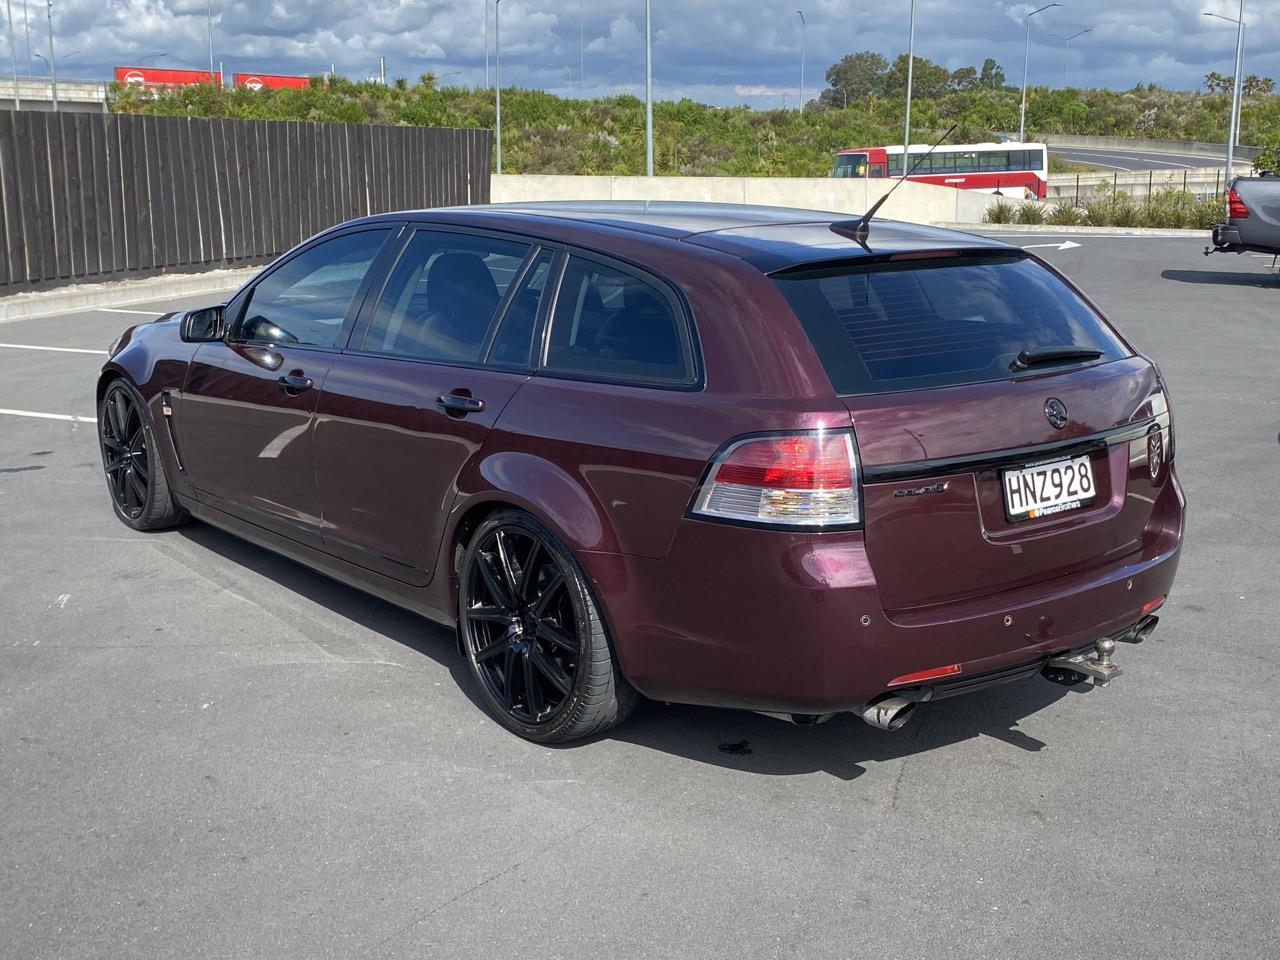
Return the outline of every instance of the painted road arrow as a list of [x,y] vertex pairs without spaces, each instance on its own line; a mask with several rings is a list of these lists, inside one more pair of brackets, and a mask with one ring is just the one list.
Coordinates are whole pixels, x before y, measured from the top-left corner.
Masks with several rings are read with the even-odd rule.
[[1083,245],[1067,240],[1059,244],[1056,243],[1029,245],[1021,247],[1024,249],[1047,248],[1052,248],[1058,250],[1064,250],[1076,248]]

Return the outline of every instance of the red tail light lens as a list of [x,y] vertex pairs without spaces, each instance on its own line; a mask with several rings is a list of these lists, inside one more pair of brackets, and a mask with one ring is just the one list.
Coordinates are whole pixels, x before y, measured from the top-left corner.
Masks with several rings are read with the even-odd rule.
[[857,475],[858,467],[854,439],[850,430],[820,431],[750,438],[731,443],[714,461],[703,484],[695,496],[692,513],[703,516],[773,525],[825,527],[856,524],[861,520]]
[[926,681],[959,674],[961,670],[961,664],[951,664],[939,667],[899,676],[889,682],[889,686],[901,685],[912,683],[920,683]]
[[1244,219],[1249,217],[1249,210],[1238,194],[1234,189],[1229,189],[1227,196],[1228,215],[1230,219]]

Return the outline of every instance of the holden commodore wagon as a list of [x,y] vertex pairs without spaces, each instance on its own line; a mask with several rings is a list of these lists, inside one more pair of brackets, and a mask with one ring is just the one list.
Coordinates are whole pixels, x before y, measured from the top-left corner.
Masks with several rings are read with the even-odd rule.
[[537,742],[570,741],[621,722],[640,697],[764,712],[808,724],[850,710],[880,729],[898,729],[920,703],[1039,675],[1063,684],[1111,681],[1116,643],[1146,639],[1176,574],[1184,516],[1168,397],[1160,373],[1067,278],[1028,252],[995,240],[924,227],[775,208],[677,203],[566,203],[448,209],[378,215],[334,227],[277,259],[226,303],[133,326],[113,345],[97,386],[104,471],[116,515],[143,531],[198,518],[457,630],[460,650],[488,711],[511,731]]

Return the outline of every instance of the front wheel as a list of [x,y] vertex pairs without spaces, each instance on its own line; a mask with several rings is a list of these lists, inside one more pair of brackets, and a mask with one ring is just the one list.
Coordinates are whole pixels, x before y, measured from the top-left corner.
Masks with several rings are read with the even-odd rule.
[[98,430],[106,480],[116,515],[131,528],[143,531],[175,526],[185,521],[187,516],[172,497],[152,429],[141,398],[124,379],[116,379],[108,386],[98,410]]
[[577,562],[542,523],[520,510],[502,510],[482,523],[467,546],[459,574],[459,627],[468,664],[491,714],[509,730],[540,744],[566,742],[597,734],[624,720],[639,697],[619,671],[597,603]]

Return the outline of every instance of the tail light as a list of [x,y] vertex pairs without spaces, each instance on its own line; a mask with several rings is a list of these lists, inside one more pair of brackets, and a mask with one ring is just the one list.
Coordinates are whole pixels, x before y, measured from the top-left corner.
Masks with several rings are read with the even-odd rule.
[[705,478],[693,500],[692,513],[699,516],[760,525],[817,528],[846,527],[859,524],[861,516],[857,453],[852,431],[845,429],[812,431],[752,437],[731,441],[712,461]]
[[1249,210],[1234,188],[1228,191],[1227,198],[1228,215],[1230,219],[1245,219],[1249,217]]

